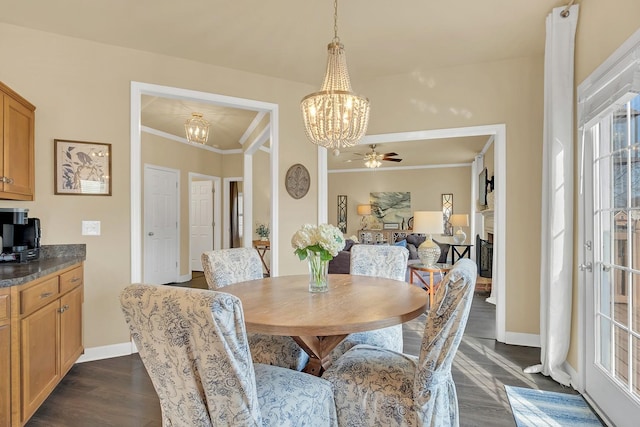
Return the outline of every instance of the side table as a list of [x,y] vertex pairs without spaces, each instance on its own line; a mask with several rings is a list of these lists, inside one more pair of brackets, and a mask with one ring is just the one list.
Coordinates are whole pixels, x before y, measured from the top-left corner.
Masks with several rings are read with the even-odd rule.
[[[414,284],[414,275],[421,283],[423,288],[429,292],[429,307],[431,306],[435,292],[434,273],[441,273],[443,277],[449,271],[454,267],[450,264],[438,263],[430,266],[420,263],[410,264],[408,266],[410,270],[410,284]],[[420,272],[429,272],[429,284],[425,281]]]
[[270,276],[270,270],[264,258],[266,251],[270,250],[270,242],[268,241],[257,240],[253,240],[253,246],[257,251],[259,255],[263,265],[266,271],[267,276]]

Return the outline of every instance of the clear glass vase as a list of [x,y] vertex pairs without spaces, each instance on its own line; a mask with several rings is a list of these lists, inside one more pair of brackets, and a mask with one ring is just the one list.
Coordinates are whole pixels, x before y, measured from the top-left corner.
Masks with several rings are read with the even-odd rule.
[[309,268],[309,292],[315,293],[328,291],[328,260],[322,260],[320,254],[312,251],[307,251],[307,257]]

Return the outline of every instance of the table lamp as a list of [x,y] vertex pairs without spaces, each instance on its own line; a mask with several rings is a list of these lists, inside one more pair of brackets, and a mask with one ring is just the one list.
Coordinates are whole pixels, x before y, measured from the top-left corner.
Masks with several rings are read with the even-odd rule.
[[441,211],[416,211],[414,215],[413,232],[425,234],[427,239],[418,247],[418,256],[423,264],[427,266],[432,266],[436,263],[440,256],[441,252],[439,245],[432,240],[432,233],[442,234],[444,230],[443,215]]
[[371,205],[369,204],[362,204],[357,206],[357,214],[362,217],[361,221],[361,225],[362,229],[366,229],[367,227],[367,217],[372,214],[371,213]]
[[452,214],[449,221],[453,227],[458,227],[458,230],[454,234],[453,239],[456,244],[462,244],[466,239],[466,234],[461,228],[469,226],[469,218],[467,214]]

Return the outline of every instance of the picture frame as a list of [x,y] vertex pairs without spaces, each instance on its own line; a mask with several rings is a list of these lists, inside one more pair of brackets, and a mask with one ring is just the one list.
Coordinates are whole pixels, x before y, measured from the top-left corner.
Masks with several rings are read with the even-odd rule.
[[386,230],[399,230],[400,228],[400,224],[398,223],[384,223],[383,225],[383,229]]
[[111,144],[105,143],[92,142],[58,139],[54,139],[54,195],[91,195],[112,196],[112,181]]

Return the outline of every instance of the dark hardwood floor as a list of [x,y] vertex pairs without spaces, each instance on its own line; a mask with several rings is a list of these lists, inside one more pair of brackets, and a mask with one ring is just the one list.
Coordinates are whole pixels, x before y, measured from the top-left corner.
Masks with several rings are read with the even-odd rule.
[[[28,423],[28,427],[89,427],[115,426],[120,427],[161,426],[160,406],[151,382],[140,359],[137,354],[98,361],[76,364]],[[476,292],[466,330],[454,362],[453,375],[457,390],[462,426],[515,426],[503,385],[510,385],[571,393],[576,393],[572,389],[564,387],[544,376],[524,374],[523,368],[539,362],[539,349],[535,348],[504,345],[495,341],[495,307],[485,302],[487,292]],[[404,324],[405,353],[418,355],[424,318],[419,318]],[[204,278],[198,274],[193,281],[177,285],[207,288]]]

